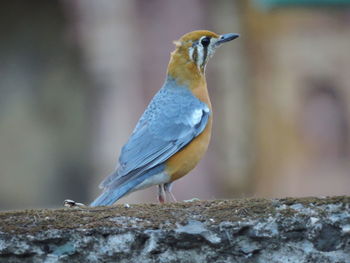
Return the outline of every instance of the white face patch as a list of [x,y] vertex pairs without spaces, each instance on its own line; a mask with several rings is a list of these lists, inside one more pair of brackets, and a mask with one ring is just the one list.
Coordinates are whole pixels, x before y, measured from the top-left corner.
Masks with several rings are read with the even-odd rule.
[[194,47],[190,47],[189,50],[189,58],[193,60],[194,60],[193,56],[195,48]]
[[209,58],[213,56],[217,47],[216,42],[219,40],[215,38],[210,38],[209,44],[205,46],[203,46],[202,41],[204,38],[208,38],[206,36],[202,36],[198,41],[194,42],[193,46],[189,48],[189,56],[192,61],[197,65],[198,69],[204,68]]
[[203,65],[205,59],[204,56],[205,56],[204,53],[204,49],[202,45],[200,44],[198,44],[197,47],[198,57],[197,61],[197,65],[199,68],[202,64]]
[[206,60],[207,60],[213,56],[218,46],[216,44],[218,40],[218,39],[215,38],[211,38],[210,41],[210,43],[208,47],[207,56]]

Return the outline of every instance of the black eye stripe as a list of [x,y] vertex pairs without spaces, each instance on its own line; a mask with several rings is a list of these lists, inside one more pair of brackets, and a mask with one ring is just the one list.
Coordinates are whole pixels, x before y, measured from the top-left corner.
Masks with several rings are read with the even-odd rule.
[[192,59],[193,57],[193,61],[197,64],[198,57],[198,53],[197,48],[195,48],[193,54]]
[[[199,66],[204,67],[207,61],[208,51],[208,46],[210,45],[211,39],[210,37],[205,36],[198,40],[192,42],[192,52],[191,57],[194,62]],[[200,64],[200,65],[198,64],[199,62]]]
[[206,62],[208,51],[208,46],[203,46],[203,59],[202,66],[204,66]]

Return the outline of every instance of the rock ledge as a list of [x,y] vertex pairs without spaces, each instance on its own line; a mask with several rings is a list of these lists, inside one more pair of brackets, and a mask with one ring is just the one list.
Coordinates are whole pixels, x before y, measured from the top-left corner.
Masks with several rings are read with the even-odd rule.
[[168,262],[237,262],[244,263],[265,262],[278,263],[291,262],[346,263],[350,262],[350,197],[340,196],[338,197],[315,198],[255,199],[218,200],[214,201],[197,201],[189,203],[172,203],[163,205],[153,204],[131,205],[118,205],[113,207],[43,210],[28,210],[4,212],[0,213],[0,262]]

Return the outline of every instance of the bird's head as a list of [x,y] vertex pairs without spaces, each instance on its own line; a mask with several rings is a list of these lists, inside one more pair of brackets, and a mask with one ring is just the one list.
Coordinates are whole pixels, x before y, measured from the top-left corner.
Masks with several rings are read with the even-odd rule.
[[240,36],[237,34],[231,33],[220,35],[210,31],[204,30],[199,30],[190,32],[184,35],[178,40],[173,42],[176,46],[176,50],[173,52],[173,56],[177,55],[182,56],[183,59],[187,60],[187,62],[192,63],[203,73],[209,58],[212,57],[218,47],[227,42],[228,42]]

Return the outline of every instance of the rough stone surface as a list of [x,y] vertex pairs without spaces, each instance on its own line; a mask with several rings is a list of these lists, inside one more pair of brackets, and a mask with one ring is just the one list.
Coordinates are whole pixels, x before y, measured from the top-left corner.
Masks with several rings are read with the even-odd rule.
[[350,263],[350,196],[323,198],[289,198],[276,200],[256,199],[223,200],[211,201],[197,201],[189,203],[151,204],[94,208],[13,211],[0,213],[0,262],[154,262],[229,262],[252,263],[257,262],[282,263],[289,262]]

